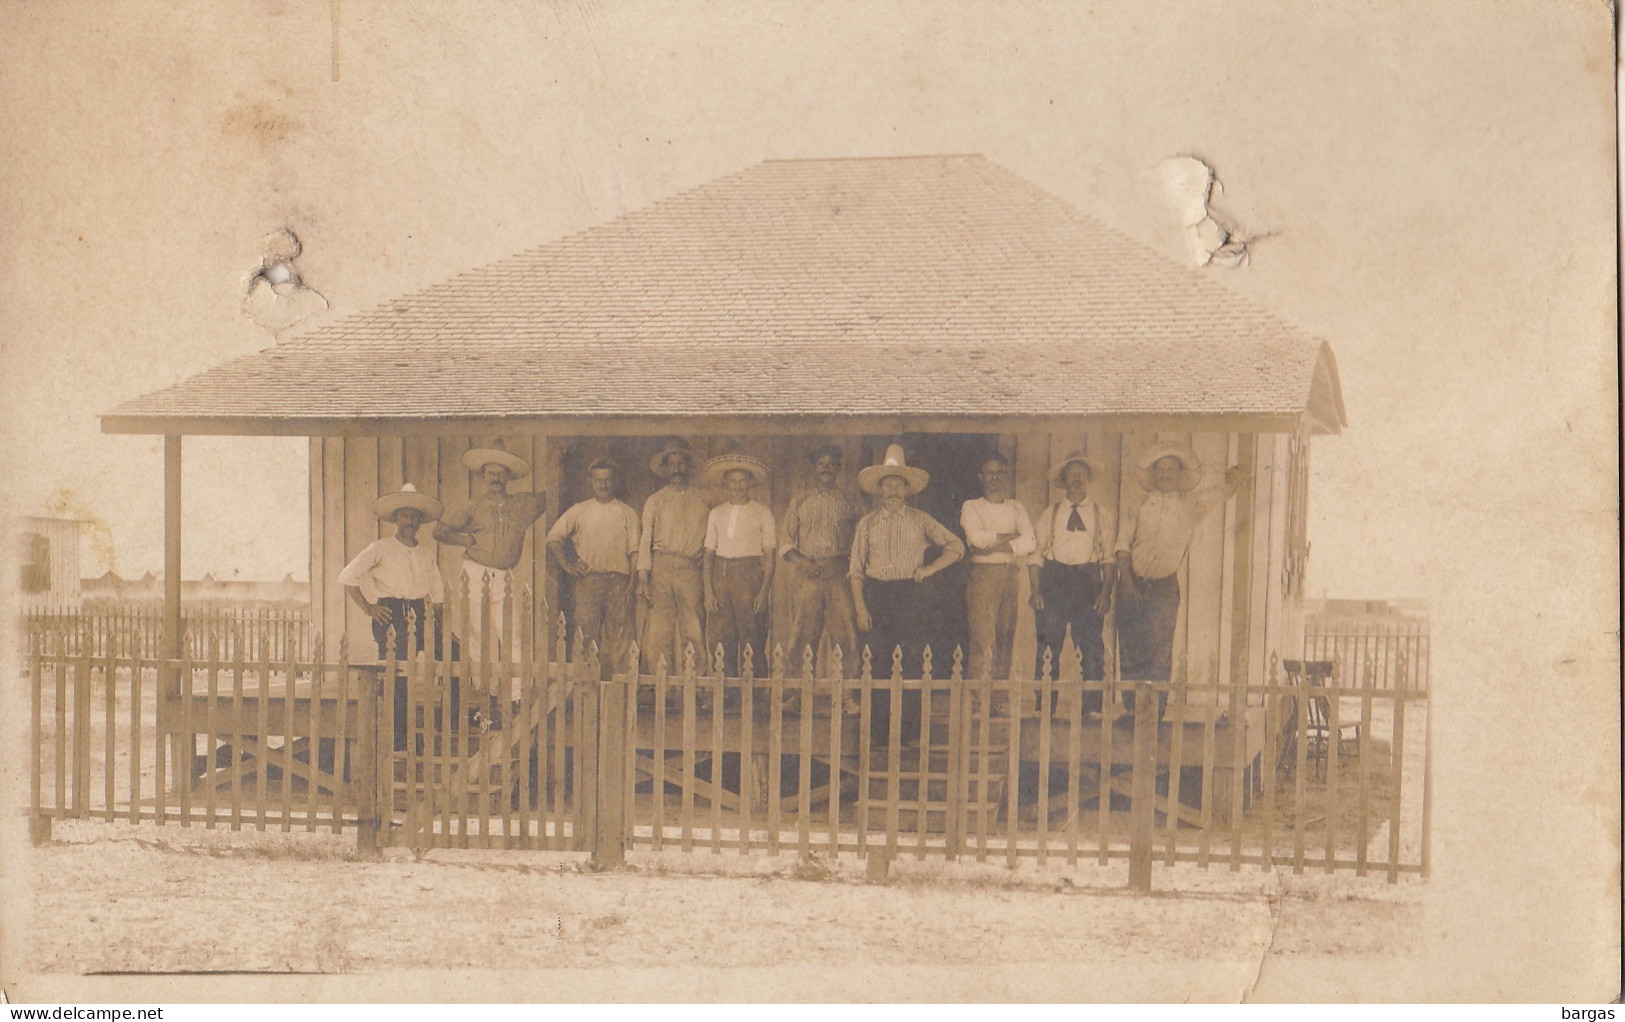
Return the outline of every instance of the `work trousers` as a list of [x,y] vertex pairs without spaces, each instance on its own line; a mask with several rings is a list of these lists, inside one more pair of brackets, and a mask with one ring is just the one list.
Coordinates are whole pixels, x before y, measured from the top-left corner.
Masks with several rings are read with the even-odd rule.
[[1020,566],[1013,563],[974,563],[970,564],[965,596],[970,648],[968,677],[983,678],[989,669],[988,657],[991,651],[991,677],[1000,680],[1009,679],[1019,596]]
[[711,582],[713,593],[719,604],[718,609],[708,615],[707,654],[712,653],[720,645],[724,652],[724,675],[730,677],[738,677],[743,645],[749,644],[752,650],[754,670],[761,675],[768,660],[765,650],[767,613],[765,606],[761,615],[755,612],[754,603],[763,583],[764,573],[760,556],[736,558],[716,557],[713,562]]
[[[380,661],[390,659],[389,631],[394,630],[394,659],[399,663],[405,664],[418,652],[430,648],[436,661],[444,658],[442,619],[437,615],[431,622],[426,615],[425,600],[382,597],[376,602],[390,611],[390,622],[373,619],[371,625]],[[405,750],[408,730],[408,703],[407,678],[398,674],[393,681],[393,709],[394,751]],[[460,710],[460,688],[457,677],[451,679],[451,712],[453,721],[457,721]],[[456,661],[460,652],[458,641],[452,638],[450,658]]]
[[[1181,601],[1181,594],[1177,574],[1155,579],[1142,578],[1136,574],[1132,577],[1137,590],[1137,598],[1127,599],[1120,594],[1116,606],[1116,621],[1119,643],[1121,679],[1125,681],[1143,680],[1164,681],[1171,679],[1173,644]],[[1132,711],[1134,704],[1133,691],[1124,690],[1123,704]],[[1159,720],[1166,701],[1165,692],[1159,699]]]
[[624,572],[588,572],[574,581],[573,592],[575,626],[581,637],[583,647],[575,652],[581,658],[592,644],[597,644],[602,678],[606,679],[615,672],[628,670],[627,660],[633,627],[633,589],[631,577]]
[[[463,573],[467,581],[467,598],[466,617],[462,631],[465,645],[474,659],[485,662],[518,661],[517,641],[502,642],[509,591],[510,572],[488,567],[466,557],[462,562]],[[520,630],[519,622],[513,622],[509,627],[516,636]]]
[[645,641],[642,648],[645,671],[654,672],[660,659],[664,656],[669,670],[675,673],[682,670],[684,653],[690,644],[694,647],[697,665],[703,670],[708,660],[701,623],[701,611],[703,600],[700,560],[656,551],[653,555],[650,580],[650,606],[644,630]]
[[[1103,617],[1095,608],[1103,583],[1102,566],[1097,563],[1070,565],[1047,559],[1040,568],[1039,591],[1045,606],[1035,614],[1037,641],[1034,676],[1043,677],[1043,657],[1046,649],[1051,650],[1051,677],[1058,677],[1068,629],[1081,656],[1082,678],[1086,681],[1100,681],[1104,675]],[[1104,703],[1100,691],[1082,693],[1083,710],[1097,713]]]
[[845,556],[812,559],[824,577],[809,578],[801,572],[799,564],[792,567],[792,615],[790,643],[786,651],[789,669],[799,674],[805,650],[811,648],[816,652],[824,634],[829,635],[832,656],[836,646],[841,650],[842,674],[847,677],[855,676],[859,671],[858,650],[852,596],[847,572],[849,558]]
[[[926,586],[911,579],[888,581],[864,578],[864,600],[873,622],[866,643],[872,655],[872,674],[875,679],[889,679],[893,673],[893,651],[900,647],[902,651],[902,678],[917,679],[921,676],[921,658],[930,611]],[[906,742],[919,734],[922,700],[920,690],[902,691],[899,728]],[[890,692],[875,691],[872,698],[871,733],[873,738],[884,741],[889,738]]]

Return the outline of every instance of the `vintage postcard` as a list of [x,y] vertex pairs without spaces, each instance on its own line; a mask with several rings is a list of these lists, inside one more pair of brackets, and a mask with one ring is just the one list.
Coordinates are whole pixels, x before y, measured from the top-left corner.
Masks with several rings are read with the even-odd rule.
[[0,984],[11,1001],[1610,1001],[1620,993],[1615,69],[1606,3],[626,3],[132,2],[7,6],[3,266],[5,859]]

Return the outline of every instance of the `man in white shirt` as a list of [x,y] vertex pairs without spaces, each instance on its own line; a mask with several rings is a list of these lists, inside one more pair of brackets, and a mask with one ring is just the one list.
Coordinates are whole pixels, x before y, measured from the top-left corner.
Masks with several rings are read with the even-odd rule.
[[1019,596],[1020,566],[1036,547],[1033,526],[1023,505],[1009,497],[1011,475],[1008,459],[995,452],[984,459],[978,473],[985,496],[964,502],[960,521],[969,547],[970,565],[965,595],[970,647],[970,677],[981,678],[991,669],[992,678],[1010,679],[1011,657]]
[[[1081,656],[1082,676],[1085,681],[1099,681],[1104,675],[1103,621],[1109,608],[1116,569],[1114,560],[1116,516],[1089,498],[1088,489],[1096,470],[1083,452],[1073,452],[1049,470],[1049,481],[1063,487],[1063,495],[1042,511],[1036,525],[1037,548],[1029,565],[1030,603],[1035,613],[1037,648],[1034,677],[1042,677],[1045,650],[1051,654],[1051,677],[1057,677],[1068,631]],[[1099,711],[1103,705],[1100,691],[1083,692],[1084,711]]]
[[[1158,444],[1146,452],[1138,462],[1138,479],[1148,495],[1138,507],[1125,512],[1116,548],[1118,568],[1116,625],[1121,659],[1120,676],[1126,680],[1169,680],[1172,672],[1172,647],[1181,600],[1178,572],[1187,555],[1194,531],[1201,520],[1235,493],[1244,477],[1240,467],[1227,468],[1222,484],[1202,486],[1202,466],[1192,451],[1179,444]],[[1124,692],[1125,705],[1133,709],[1133,692]]]
[[773,515],[767,508],[751,499],[751,489],[767,481],[768,466],[755,458],[738,454],[715,457],[705,464],[706,481],[714,485],[719,482],[726,488],[727,500],[710,511],[707,523],[702,574],[708,625],[707,651],[723,646],[726,676],[737,676],[743,645],[750,644],[758,671],[765,665],[766,616],[776,560],[777,536]]
[[598,643],[601,671],[605,679],[616,670],[625,670],[633,628],[633,573],[639,548],[640,528],[638,513],[615,496],[620,467],[609,458],[598,458],[589,465],[588,472],[592,498],[575,504],[559,517],[547,534],[546,549],[563,571],[573,578],[574,625],[586,643]]
[[[390,658],[390,631],[394,633],[393,658],[405,662],[410,653],[424,650],[427,634],[432,634],[434,658],[442,659],[442,623],[445,586],[438,565],[436,544],[419,538],[420,527],[439,518],[443,507],[437,499],[421,493],[409,482],[401,492],[378,497],[371,506],[375,516],[394,524],[396,534],[370,542],[340,573],[338,580],[350,598],[369,617],[380,661]],[[405,749],[407,696],[404,676],[395,680],[395,750]],[[451,656],[455,660],[459,653],[454,639]],[[454,689],[454,720],[458,697]]]

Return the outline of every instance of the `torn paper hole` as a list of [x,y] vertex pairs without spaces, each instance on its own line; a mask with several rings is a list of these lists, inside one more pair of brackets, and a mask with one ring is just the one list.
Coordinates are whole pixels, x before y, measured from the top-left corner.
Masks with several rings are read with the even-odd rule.
[[291,230],[281,228],[262,239],[260,264],[247,281],[247,292],[243,302],[243,311],[258,325],[275,335],[327,308],[327,302],[319,293],[303,285],[292,261],[301,253],[301,244]]
[[1197,266],[1210,264],[1233,268],[1246,264],[1250,260],[1249,245],[1269,235],[1262,233],[1251,234],[1243,231],[1232,219],[1216,210],[1212,205],[1213,191],[1223,192],[1223,186],[1209,165],[1196,157],[1182,156],[1163,160],[1160,169],[1166,192],[1187,233],[1187,243]]

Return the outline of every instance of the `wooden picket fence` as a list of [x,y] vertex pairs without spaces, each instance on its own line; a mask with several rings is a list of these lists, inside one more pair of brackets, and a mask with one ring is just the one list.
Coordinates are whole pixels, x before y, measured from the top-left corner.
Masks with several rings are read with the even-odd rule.
[[859,856],[881,871],[898,858],[1050,863],[1128,863],[1134,884],[1149,887],[1154,864],[1400,875],[1428,873],[1431,787],[1428,697],[1402,659],[1387,689],[1369,660],[1361,676],[1317,678],[1313,666],[1271,661],[1262,684],[1230,684],[1212,662],[1194,678],[1132,683],[1083,679],[1072,646],[1035,681],[966,677],[961,651],[904,678],[899,656],[880,672],[868,656],[850,672],[836,659],[816,672],[809,654],[795,668],[776,650],[759,674],[748,649],[736,677],[722,674],[723,658],[689,655],[677,670],[609,675],[597,649],[559,622],[541,642],[514,643],[514,660],[465,659],[423,637],[457,630],[455,620],[414,622],[407,657],[341,644],[330,659],[318,644],[308,661],[220,654],[220,646],[168,660],[112,643],[98,654],[48,630],[30,648],[33,748],[31,813],[42,838],[56,818],[87,818],[240,829],[355,830],[360,847],[487,847],[588,853],[605,866],[622,862],[627,851]]
[[[183,633],[188,655],[196,661],[209,657],[211,647],[228,658],[236,655],[236,646],[241,645],[244,659],[251,662],[267,658],[279,663],[312,659],[312,631],[309,613],[305,608],[253,607],[190,607],[183,609]],[[103,607],[66,608],[35,607],[24,610],[23,621],[30,648],[50,637],[70,653],[105,657],[115,648],[124,653],[156,656],[161,648],[164,614],[161,606],[149,604],[122,604]]]
[[216,643],[200,657],[161,658],[139,646],[127,651],[115,640],[94,655],[88,644],[74,647],[63,632],[43,632],[30,648],[33,816],[37,835],[48,833],[52,819],[95,819],[264,830],[376,828],[376,743],[380,673],[375,665],[349,663],[342,645],[335,661],[325,661],[319,646],[312,661],[247,659],[239,642],[232,657],[221,656]]
[[1390,690],[1401,684],[1410,690],[1429,690],[1430,662],[1428,621],[1415,619],[1392,620],[1326,619],[1311,617],[1305,625],[1304,654],[1307,659],[1339,662],[1346,677],[1364,678],[1368,669],[1374,673],[1377,689]]

